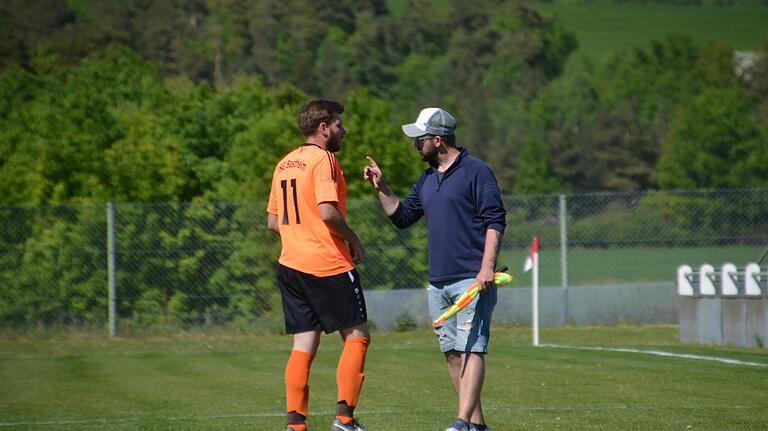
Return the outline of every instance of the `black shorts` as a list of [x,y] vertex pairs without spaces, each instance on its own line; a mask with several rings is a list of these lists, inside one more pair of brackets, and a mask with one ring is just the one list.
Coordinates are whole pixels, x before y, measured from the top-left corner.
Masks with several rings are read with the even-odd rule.
[[342,329],[350,328],[358,325],[367,322],[367,313],[364,296],[357,271],[354,269],[334,276],[320,277],[298,271],[279,264],[277,278],[279,288],[281,292],[285,321],[285,326],[287,334],[294,334],[313,330],[320,328],[327,334]]

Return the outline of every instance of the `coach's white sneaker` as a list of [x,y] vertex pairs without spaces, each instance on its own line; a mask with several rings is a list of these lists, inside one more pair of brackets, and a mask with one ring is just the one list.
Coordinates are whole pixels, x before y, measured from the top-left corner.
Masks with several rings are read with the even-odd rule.
[[348,424],[342,423],[339,419],[335,419],[331,427],[331,431],[365,431],[365,428],[358,422],[354,419]]
[[457,420],[446,428],[445,431],[470,431],[472,430],[470,424],[461,419],[457,419]]

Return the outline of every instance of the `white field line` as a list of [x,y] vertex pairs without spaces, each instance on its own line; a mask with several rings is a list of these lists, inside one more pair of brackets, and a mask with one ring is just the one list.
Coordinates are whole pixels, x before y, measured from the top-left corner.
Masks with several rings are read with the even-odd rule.
[[667,357],[672,357],[685,359],[702,360],[711,361],[734,365],[740,365],[760,367],[768,367],[768,363],[745,361],[735,359],[713,356],[709,356],[669,352],[654,350],[650,350],[623,348],[589,347],[585,346],[576,346],[549,344],[542,344],[541,347],[546,347],[570,349],[584,350],[601,351],[609,351],[629,353],[639,353]]

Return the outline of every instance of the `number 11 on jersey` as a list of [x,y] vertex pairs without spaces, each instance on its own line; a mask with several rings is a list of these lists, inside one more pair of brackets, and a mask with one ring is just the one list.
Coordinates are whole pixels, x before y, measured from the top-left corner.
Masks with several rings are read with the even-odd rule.
[[[280,183],[282,191],[283,213],[282,224],[286,225],[289,224],[288,215],[288,204],[287,199],[288,189],[287,180],[281,180]],[[300,220],[298,207],[297,202],[297,198],[296,179],[292,178],[290,181],[290,186],[292,190],[293,205],[295,214],[295,223],[300,225]]]

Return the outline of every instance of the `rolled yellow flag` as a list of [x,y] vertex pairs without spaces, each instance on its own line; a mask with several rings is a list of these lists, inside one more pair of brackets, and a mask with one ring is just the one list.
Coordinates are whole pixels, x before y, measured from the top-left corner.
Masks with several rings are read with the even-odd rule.
[[[473,283],[456,301],[453,305],[446,310],[439,318],[433,321],[433,326],[437,327],[453,316],[459,311],[464,308],[477,296],[479,289],[477,283]],[[494,283],[497,285],[504,285],[510,283],[513,278],[510,274],[502,272],[496,272],[494,276]]]

